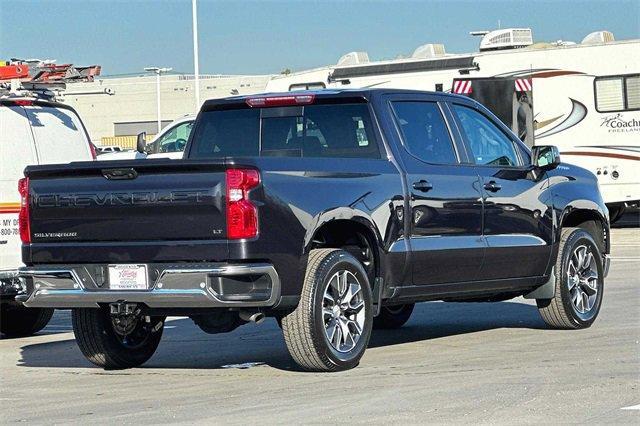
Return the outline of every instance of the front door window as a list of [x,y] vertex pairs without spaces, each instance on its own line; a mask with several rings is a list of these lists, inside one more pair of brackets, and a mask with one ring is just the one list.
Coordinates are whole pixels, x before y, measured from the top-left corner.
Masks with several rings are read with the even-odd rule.
[[505,166],[518,166],[519,162],[513,141],[481,113],[471,108],[465,106],[454,104],[453,108],[459,119],[464,134],[470,147],[476,164],[484,165]]

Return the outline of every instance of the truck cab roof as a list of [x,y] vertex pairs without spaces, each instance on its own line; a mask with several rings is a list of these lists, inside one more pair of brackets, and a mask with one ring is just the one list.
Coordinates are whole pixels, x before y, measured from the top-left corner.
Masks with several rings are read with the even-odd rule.
[[284,99],[308,97],[312,97],[316,101],[324,101],[332,99],[342,100],[343,102],[364,101],[369,101],[375,96],[402,94],[409,95],[413,94],[420,95],[429,95],[441,97],[446,97],[467,102],[474,102],[467,97],[455,94],[440,92],[385,88],[360,88],[338,89],[328,88],[330,89],[323,89],[305,90],[285,92],[276,92],[237,96],[216,99],[212,99],[205,101],[202,107],[203,111],[220,108],[221,106],[245,103],[250,100],[259,98]]

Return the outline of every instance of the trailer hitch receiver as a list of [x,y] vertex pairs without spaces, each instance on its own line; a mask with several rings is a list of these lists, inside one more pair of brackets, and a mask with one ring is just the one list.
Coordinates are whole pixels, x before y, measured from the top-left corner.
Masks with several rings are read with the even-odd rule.
[[118,302],[109,304],[110,308],[110,312],[112,316],[123,316],[138,315],[139,311],[136,303]]

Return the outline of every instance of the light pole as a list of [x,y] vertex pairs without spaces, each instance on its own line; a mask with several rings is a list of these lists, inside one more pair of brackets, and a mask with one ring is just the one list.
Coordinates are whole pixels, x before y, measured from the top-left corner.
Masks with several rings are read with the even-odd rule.
[[195,92],[196,108],[196,113],[200,107],[199,82],[199,72],[198,37],[197,14],[197,0],[192,0],[193,41],[194,61]]
[[170,72],[172,68],[149,67],[145,67],[144,70],[150,72],[154,72],[156,75],[156,84],[157,106],[157,134],[159,134],[161,130],[162,125],[161,124],[161,111],[160,88],[160,78],[162,73]]

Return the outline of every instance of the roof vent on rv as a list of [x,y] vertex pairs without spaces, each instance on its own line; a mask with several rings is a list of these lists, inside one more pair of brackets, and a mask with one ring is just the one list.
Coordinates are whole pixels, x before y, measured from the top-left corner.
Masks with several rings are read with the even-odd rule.
[[435,44],[431,43],[422,45],[415,49],[411,57],[418,59],[428,59],[436,57],[440,57],[445,55],[445,48],[443,44]]
[[615,40],[612,32],[606,31],[596,31],[598,32],[593,32],[589,34],[582,40],[581,44],[595,44],[611,42]]
[[341,57],[338,61],[337,66],[341,66],[356,65],[370,62],[369,61],[369,57],[367,52],[349,52]]
[[482,34],[485,32],[474,32],[472,35],[484,35],[480,43],[479,51],[485,51],[520,48],[532,45],[533,44],[532,31],[528,28],[513,28],[509,29],[503,29],[491,31],[485,34]]

